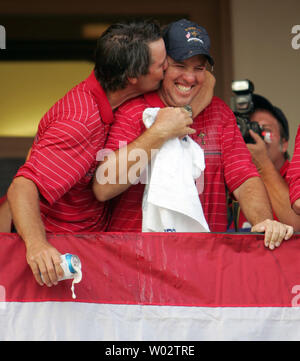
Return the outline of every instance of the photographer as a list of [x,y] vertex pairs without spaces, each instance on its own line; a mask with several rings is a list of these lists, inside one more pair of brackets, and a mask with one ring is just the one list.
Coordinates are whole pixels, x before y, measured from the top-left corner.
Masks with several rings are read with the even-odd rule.
[[[300,228],[300,217],[295,213],[291,207],[289,197],[289,191],[287,181],[287,173],[289,166],[289,155],[287,151],[289,138],[289,128],[287,119],[281,110],[271,104],[266,98],[253,93],[252,98],[253,106],[252,111],[249,117],[250,122],[250,129],[255,124],[254,122],[258,123],[261,129],[257,131],[249,130],[250,139],[245,139],[255,165],[267,190],[273,210],[274,218],[282,222],[293,226],[297,232]],[[245,230],[251,226],[239,208],[235,204],[235,223],[236,229]]]

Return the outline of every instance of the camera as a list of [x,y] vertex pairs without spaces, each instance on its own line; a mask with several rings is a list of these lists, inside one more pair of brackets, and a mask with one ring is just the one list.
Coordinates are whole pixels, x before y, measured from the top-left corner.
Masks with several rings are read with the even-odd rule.
[[231,99],[231,108],[236,118],[237,124],[240,130],[244,140],[247,144],[251,143],[254,144],[255,142],[249,133],[250,129],[259,135],[264,139],[263,130],[260,125],[256,122],[250,121],[250,117],[254,110],[254,107],[252,95],[254,90],[254,84],[249,80],[240,80],[232,82],[232,91],[234,95]]

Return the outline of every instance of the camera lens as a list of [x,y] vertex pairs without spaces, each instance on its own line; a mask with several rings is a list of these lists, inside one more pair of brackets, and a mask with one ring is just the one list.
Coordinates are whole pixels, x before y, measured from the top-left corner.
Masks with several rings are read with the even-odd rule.
[[249,128],[255,132],[256,133],[260,135],[262,130],[260,126],[257,122],[253,121],[249,123]]

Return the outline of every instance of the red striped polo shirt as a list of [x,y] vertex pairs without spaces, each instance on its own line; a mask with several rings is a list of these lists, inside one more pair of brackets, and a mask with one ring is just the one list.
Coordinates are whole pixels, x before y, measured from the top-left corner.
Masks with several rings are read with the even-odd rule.
[[[231,193],[250,177],[260,176],[251,160],[251,156],[237,126],[235,118],[229,107],[219,98],[214,97],[211,104],[200,114],[195,118],[192,126],[197,132],[190,137],[204,149],[206,166],[204,174],[205,181],[204,190],[200,197],[207,222],[212,232],[225,232],[227,225],[227,213],[225,183]],[[143,110],[148,107],[165,107],[157,93],[149,93],[129,101],[121,106],[115,114],[115,120],[113,124],[105,147],[114,150],[118,149],[120,141],[130,143],[140,135],[145,129],[142,119]],[[108,230],[118,232],[141,232],[142,216],[142,211],[141,207],[144,188],[144,184],[138,183],[117,197],[112,202],[112,218]]]
[[104,145],[110,125],[113,120],[113,112],[106,96],[102,88],[92,72],[88,78],[73,88],[48,111],[41,119],[33,145],[30,157],[17,173],[16,176],[22,176],[33,181],[36,185],[41,195],[40,205],[42,218],[47,232],[73,232],[102,231],[106,229],[107,223],[107,205],[96,200],[92,191],[92,180],[97,165],[96,154]]
[[288,172],[287,176],[289,185],[290,195],[290,200],[292,205],[296,200],[300,198],[300,126],[299,126],[297,134],[295,141],[295,146],[293,155]]

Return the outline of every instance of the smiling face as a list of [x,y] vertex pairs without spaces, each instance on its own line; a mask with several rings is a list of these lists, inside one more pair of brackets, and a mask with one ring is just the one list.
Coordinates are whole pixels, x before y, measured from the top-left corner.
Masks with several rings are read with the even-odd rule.
[[163,39],[158,40],[153,42],[149,44],[149,48],[151,57],[151,64],[148,73],[137,78],[136,79],[136,87],[140,93],[144,93],[158,89],[160,85],[162,80],[163,80],[165,71],[168,65],[167,60],[165,46]]
[[197,55],[180,62],[174,60],[168,56],[168,66],[159,94],[164,103],[169,106],[183,106],[189,104],[201,88],[205,80],[205,73],[207,61],[206,57],[201,55]]

